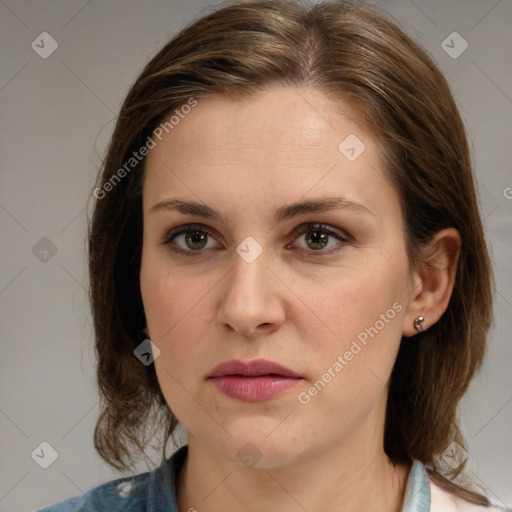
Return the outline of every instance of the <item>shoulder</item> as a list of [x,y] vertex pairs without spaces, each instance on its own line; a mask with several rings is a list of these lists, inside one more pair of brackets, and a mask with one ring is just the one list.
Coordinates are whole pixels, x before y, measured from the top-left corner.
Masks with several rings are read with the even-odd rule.
[[130,477],[120,478],[95,487],[84,493],[61,501],[35,512],[97,512],[101,511],[115,512],[119,511],[128,512],[143,512],[156,510],[170,512],[178,512],[176,500],[176,479],[187,456],[188,447],[186,444],[173,453],[170,459],[163,458],[160,466],[151,471]]
[[97,512],[98,510],[119,511],[131,512],[145,510],[145,504],[147,501],[149,477],[151,473],[147,472],[133,477],[120,478],[97,486],[82,494],[60,501],[35,512]]
[[462,499],[457,497],[441,488],[434,482],[430,479],[431,503],[430,512],[512,512],[512,509],[493,506],[488,507],[471,504]]

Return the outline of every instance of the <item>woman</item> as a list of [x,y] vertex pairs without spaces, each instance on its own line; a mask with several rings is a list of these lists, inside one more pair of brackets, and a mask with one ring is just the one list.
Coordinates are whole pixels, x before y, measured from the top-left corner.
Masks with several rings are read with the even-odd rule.
[[126,470],[153,437],[152,424],[161,424],[166,442],[179,421],[188,431],[188,443],[167,459],[154,471],[110,482],[44,510],[261,511],[404,511],[499,510],[461,478],[467,456],[456,418],[457,405],[481,363],[492,315],[491,269],[475,195],[474,179],[463,125],[446,81],[430,58],[395,25],[375,11],[349,3],[325,2],[311,7],[307,2],[259,1],[230,5],[192,24],[163,48],[146,67],[125,99],[94,195],[96,199],[89,235],[91,297],[103,408],[95,430],[95,446],[106,462]]

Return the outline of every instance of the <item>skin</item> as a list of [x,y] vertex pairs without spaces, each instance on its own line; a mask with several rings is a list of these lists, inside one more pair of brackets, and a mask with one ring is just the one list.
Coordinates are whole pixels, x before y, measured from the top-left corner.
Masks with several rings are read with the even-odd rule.
[[[146,333],[161,352],[155,363],[158,380],[169,407],[188,431],[189,456],[179,476],[177,493],[180,510],[217,511],[354,511],[371,510],[375,502],[383,512],[401,510],[409,466],[391,464],[382,447],[388,382],[402,337],[414,336],[413,319],[422,314],[424,329],[436,322],[447,307],[455,275],[460,237],[454,228],[439,232],[425,252],[426,263],[415,271],[410,267],[405,248],[403,223],[397,194],[388,181],[378,155],[378,144],[346,104],[335,103],[316,90],[276,87],[242,101],[223,97],[204,99],[148,154],[143,192],[144,231],[140,283],[147,323]],[[270,358],[304,377],[295,388],[267,401],[249,403],[224,396],[206,377],[216,365],[230,359]],[[298,396],[324,375],[364,329],[374,325],[396,302],[402,307],[307,405],[299,402]],[[371,213],[344,208],[306,214],[276,223],[271,219],[276,209],[288,203],[337,196],[365,206]],[[152,206],[171,197],[205,203],[221,212],[223,222],[166,209],[150,211]],[[303,234],[294,233],[294,229],[306,223],[322,223],[348,237],[346,244],[329,235],[327,247],[319,249]],[[182,234],[166,245],[160,242],[172,228],[198,222],[208,235],[206,246],[194,252]],[[365,149],[355,161],[349,161],[337,147],[351,133],[365,143]],[[235,250],[250,235],[264,251],[249,264]],[[249,442],[260,458],[254,466],[248,468],[236,453]],[[177,254],[171,247],[187,250],[192,256]]]

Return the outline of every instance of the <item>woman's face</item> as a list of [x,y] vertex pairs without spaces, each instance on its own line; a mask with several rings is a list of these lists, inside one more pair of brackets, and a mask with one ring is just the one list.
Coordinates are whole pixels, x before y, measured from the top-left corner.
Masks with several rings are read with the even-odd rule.
[[[407,312],[413,285],[406,254],[399,199],[385,176],[373,136],[351,117],[335,113],[335,104],[314,89],[275,88],[243,101],[219,97],[202,100],[167,133],[148,154],[143,195],[144,229],[140,281],[149,337],[161,351],[154,364],[166,402],[195,442],[235,463],[272,467],[287,464],[324,451],[357,449],[361,455],[381,446],[388,380],[405,326],[411,322]],[[269,366],[256,367],[253,377],[236,375],[241,368],[225,369],[225,376],[210,377],[220,363],[235,360],[246,362],[263,359],[277,363],[294,372],[294,379]],[[170,199],[206,205],[220,217],[209,216],[201,209],[155,205]],[[323,209],[304,208],[298,205],[328,199],[340,200]],[[190,233],[169,233],[190,225]]]

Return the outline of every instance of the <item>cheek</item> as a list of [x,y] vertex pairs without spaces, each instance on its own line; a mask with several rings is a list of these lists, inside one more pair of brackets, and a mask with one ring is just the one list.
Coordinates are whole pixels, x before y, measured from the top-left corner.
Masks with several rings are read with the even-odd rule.
[[[334,431],[338,429],[347,433],[356,427],[383,398],[401,340],[401,320],[404,309],[403,282],[399,273],[388,272],[384,273],[382,268],[364,271],[360,268],[357,274],[351,275],[347,273],[334,285],[325,290],[323,302],[319,300],[315,309],[329,328],[323,330],[324,334],[320,336],[309,327],[305,319],[302,326],[306,333],[308,344],[307,356],[311,370],[310,379],[301,396],[302,402],[310,401],[304,408],[305,416],[312,429],[321,428],[319,418],[331,418]],[[324,301],[327,295],[330,301]]]
[[203,366],[208,347],[203,344],[207,339],[204,328],[213,320],[207,317],[204,308],[204,301],[207,297],[208,285],[204,280],[185,278],[165,268],[157,268],[153,266],[150,270],[141,269],[141,289],[150,337],[160,350],[160,355],[155,361],[155,368],[161,389],[171,410],[181,418],[188,415],[200,417],[204,413],[190,397],[199,395],[201,378],[209,369]]
[[400,311],[404,309],[407,296],[407,283],[405,262],[400,261],[400,256],[386,260],[379,256],[360,257],[357,264],[348,265],[338,271],[333,272],[329,277],[323,281],[321,286],[317,283],[310,283],[301,290],[300,295],[307,298],[307,305],[321,318],[331,334],[331,339],[347,340],[355,337],[367,327],[371,326],[378,322],[380,327],[381,314],[385,316],[385,325],[399,324]]
[[[334,278],[326,281],[321,294],[316,294],[308,304],[322,320],[320,332],[317,321],[314,328],[309,315],[302,317],[300,329],[308,344],[309,359],[315,371],[315,378],[321,378],[329,370],[336,375],[328,386],[331,390],[336,389],[343,394],[355,386],[362,394],[378,392],[387,380],[392,369],[401,340],[402,328],[402,318],[407,297],[407,282],[405,268],[406,261],[398,253],[392,258],[383,258],[381,253],[376,254],[355,265],[345,268]],[[351,401],[350,397],[346,395],[345,400]],[[324,380],[328,380],[330,375],[326,375]],[[342,358],[341,364],[337,356]]]
[[[154,342],[160,342],[165,347],[176,331],[184,328],[193,330],[199,328],[206,320],[202,307],[203,301],[212,285],[208,279],[200,279],[184,275],[171,268],[168,263],[164,264],[158,263],[152,264],[148,259],[141,265],[141,291],[148,328]],[[197,320],[201,316],[201,323]]]
[[160,350],[160,356],[155,361],[157,376],[166,400],[173,410],[181,411],[182,407],[190,406],[190,395],[199,397],[202,378],[206,376],[209,369],[210,360],[208,356],[212,351],[211,342],[215,337],[210,330],[215,321],[213,309],[206,306],[213,288],[218,281],[207,277],[200,278],[184,275],[179,272],[169,270],[168,266],[141,268],[141,289],[150,337]]

